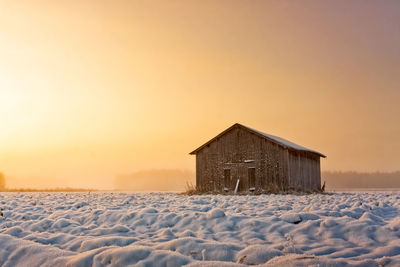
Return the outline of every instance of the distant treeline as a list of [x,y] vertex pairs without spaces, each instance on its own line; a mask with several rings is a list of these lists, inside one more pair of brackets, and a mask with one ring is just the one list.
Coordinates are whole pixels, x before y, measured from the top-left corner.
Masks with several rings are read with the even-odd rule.
[[145,170],[136,172],[131,174],[119,175],[115,178],[115,190],[138,191],[181,191],[185,190],[186,185],[187,181],[193,183],[195,180],[195,176],[194,172],[183,170],[159,169],[153,170]]
[[67,187],[47,188],[43,189],[23,188],[8,188],[6,185],[6,181],[5,176],[1,171],[0,174],[0,192],[79,192],[98,191],[95,189],[75,188]]
[[392,172],[370,172],[372,173],[350,171],[346,172],[336,171],[327,171],[322,173],[322,178],[321,176],[322,184],[325,180],[327,189],[342,188],[400,188],[400,171]]
[[76,188],[65,187],[63,188],[49,188],[41,189],[23,188],[15,188],[7,189],[7,188],[0,191],[7,192],[84,192],[99,191],[95,189]]

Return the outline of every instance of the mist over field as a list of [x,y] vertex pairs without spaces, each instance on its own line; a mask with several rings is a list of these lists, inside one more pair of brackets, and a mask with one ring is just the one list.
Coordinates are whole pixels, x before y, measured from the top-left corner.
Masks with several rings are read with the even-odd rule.
[[[186,184],[187,182],[195,184],[195,173],[189,170],[167,169],[155,169],[151,170],[145,170],[127,174],[117,175],[115,179],[115,190],[146,191],[180,191],[185,190]],[[400,189],[400,171],[392,172],[366,172],[344,171],[324,171],[321,176],[321,184],[326,183],[326,190],[345,189],[354,190],[363,188],[378,189]]]
[[187,170],[182,170],[155,169],[151,170],[145,170],[136,172],[129,174],[118,175],[115,180],[115,190],[148,191],[181,191],[185,190],[186,184],[189,183],[195,184],[195,172]]
[[[110,177],[113,182],[112,185],[99,189],[125,191],[185,191],[187,183],[195,185],[196,181],[194,171],[186,169],[147,169],[124,174],[117,174],[114,178]],[[323,171],[321,175],[321,184],[326,183],[326,190],[347,189],[351,190],[362,189],[400,189],[400,171],[390,172],[366,172],[344,171]],[[64,181],[50,178],[46,179],[42,179],[40,186],[36,182],[36,178],[26,179],[18,179],[11,176],[3,175],[0,188],[24,188],[41,189],[73,187],[74,183],[69,183]],[[94,183],[90,186],[84,186],[79,188],[97,189]]]
[[334,189],[369,189],[377,189],[381,188],[386,189],[400,189],[400,171],[392,172],[366,172],[344,171],[346,172],[338,171],[324,171],[321,176],[322,184],[325,180],[327,190]]

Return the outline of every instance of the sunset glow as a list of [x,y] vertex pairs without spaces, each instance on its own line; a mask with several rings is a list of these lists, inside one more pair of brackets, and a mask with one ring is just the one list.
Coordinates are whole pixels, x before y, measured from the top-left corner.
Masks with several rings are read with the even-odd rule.
[[194,158],[187,154],[236,122],[279,136],[319,151],[329,156],[322,161],[322,170],[394,171],[399,169],[400,131],[399,117],[400,113],[400,1],[333,1],[328,4],[322,1],[59,1],[8,1],[0,2],[0,171],[6,173],[8,186],[49,187],[64,186],[112,189],[116,176],[143,170],[160,169],[194,170]]

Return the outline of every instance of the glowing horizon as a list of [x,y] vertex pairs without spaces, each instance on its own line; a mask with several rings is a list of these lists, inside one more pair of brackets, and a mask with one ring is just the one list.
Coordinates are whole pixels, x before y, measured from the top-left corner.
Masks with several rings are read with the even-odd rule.
[[116,175],[149,169],[194,169],[194,158],[187,154],[236,122],[278,136],[328,155],[322,162],[322,170],[399,171],[400,127],[398,122],[400,91],[400,55],[399,2],[349,1],[299,3],[294,1],[168,1],[115,1],[88,1],[76,2],[66,1],[0,2],[0,124],[0,171],[10,177],[25,182],[34,179],[39,187],[56,186],[110,188]]

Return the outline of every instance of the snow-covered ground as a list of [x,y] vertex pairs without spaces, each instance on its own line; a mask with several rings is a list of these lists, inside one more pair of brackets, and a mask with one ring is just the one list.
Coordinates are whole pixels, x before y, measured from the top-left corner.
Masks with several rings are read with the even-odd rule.
[[236,266],[256,264],[273,266],[400,266],[400,193],[345,193],[329,195],[318,194],[301,196],[286,195],[238,196],[179,196],[169,193],[0,193],[0,266],[7,266],[165,266]]

